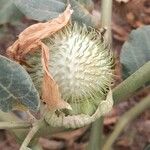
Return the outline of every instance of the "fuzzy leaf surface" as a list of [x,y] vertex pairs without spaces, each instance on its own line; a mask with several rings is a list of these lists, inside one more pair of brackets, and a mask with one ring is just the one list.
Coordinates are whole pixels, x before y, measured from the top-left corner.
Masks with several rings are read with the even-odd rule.
[[150,26],[143,26],[143,27],[136,29],[138,30],[133,30],[129,36],[129,38],[124,44],[121,51],[121,58],[120,58],[123,68],[123,77],[124,79],[131,75],[132,74],[147,62],[150,60],[150,43],[149,39],[150,35]]
[[12,61],[5,57],[0,55],[0,109],[5,112],[11,111],[11,110],[19,107],[22,106],[26,107],[34,111],[38,110],[40,102],[39,96],[38,93],[35,88],[30,77],[23,67],[17,63],[13,61]]
[[14,4],[11,0],[0,0],[0,24],[4,24],[10,22],[8,23],[12,23],[20,19],[23,15]]
[[[67,5],[67,0],[37,0],[14,0],[15,5],[28,17],[35,20],[41,21],[45,21],[58,17],[59,14],[63,12],[68,4]],[[70,3],[74,11],[73,15],[73,19],[77,20],[80,22],[82,22],[92,26],[94,26],[94,24],[92,20],[91,16],[87,10],[80,4],[75,0],[71,0]]]

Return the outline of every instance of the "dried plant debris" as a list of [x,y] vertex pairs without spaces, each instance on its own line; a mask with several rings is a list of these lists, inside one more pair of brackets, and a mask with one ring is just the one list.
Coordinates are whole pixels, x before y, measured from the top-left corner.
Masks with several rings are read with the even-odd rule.
[[126,3],[130,1],[131,0],[115,0],[120,3],[122,3],[120,2]]

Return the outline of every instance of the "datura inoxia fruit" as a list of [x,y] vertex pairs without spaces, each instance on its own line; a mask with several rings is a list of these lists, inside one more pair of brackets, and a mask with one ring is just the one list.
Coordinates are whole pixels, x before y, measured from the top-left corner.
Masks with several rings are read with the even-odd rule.
[[[78,25],[77,23],[73,23],[66,26],[62,29],[43,41],[49,48],[50,61],[49,64],[49,70],[57,83],[61,94],[61,98],[72,106],[72,110],[63,109],[54,112],[50,111],[45,114],[45,120],[51,125],[57,127],[76,128],[81,127],[90,123],[94,121],[102,115],[106,113],[111,110],[113,104],[112,95],[110,88],[113,80],[113,72],[112,68],[113,64],[113,59],[112,54],[108,47],[102,39],[100,32],[99,32],[94,29],[89,27],[89,28],[84,25]],[[41,92],[41,87],[43,72],[40,54],[41,56],[40,50],[34,53],[27,56],[28,64],[33,67],[28,70],[38,91]]]

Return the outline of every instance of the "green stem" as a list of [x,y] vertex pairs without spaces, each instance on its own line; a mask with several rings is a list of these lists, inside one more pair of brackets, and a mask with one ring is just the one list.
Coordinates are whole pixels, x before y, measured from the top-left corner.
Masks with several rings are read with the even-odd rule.
[[[15,140],[16,139],[18,143],[22,142],[22,140],[23,140],[25,136],[28,132],[29,129],[10,129],[9,127],[8,131],[15,136]],[[22,120],[17,117],[17,116],[12,113],[6,113],[0,110],[0,121],[9,122],[9,121],[14,122],[21,122]]]
[[142,86],[149,81],[150,81],[150,61],[149,61],[140,68],[134,73],[121,83],[118,86],[113,89],[113,98],[115,102],[116,103],[117,103],[125,99],[126,98],[127,98],[138,89]]
[[119,121],[115,127],[115,130],[114,128],[113,132],[107,140],[102,150],[109,150],[111,149],[113,144],[117,138],[123,130],[127,125],[128,124],[145,110],[149,108],[150,108],[150,95],[147,96],[147,97],[142,100],[141,101],[141,102],[137,104],[122,116],[119,120]]
[[[55,128],[48,125],[45,121],[44,119],[43,122],[41,124],[42,127],[38,131],[35,135],[36,139],[37,138],[41,136],[48,136],[54,133],[57,133],[61,131],[64,131],[64,128]],[[22,143],[29,131],[29,128],[25,129],[26,128],[22,129],[11,129],[9,128],[8,130],[15,138],[19,144]],[[21,122],[22,120],[12,113],[6,113],[0,110],[0,121],[9,122],[7,121],[12,122]]]
[[106,43],[110,44],[112,43],[111,32],[111,24],[112,10],[112,0],[102,0],[101,9],[101,26],[102,28],[106,28],[107,29],[104,39],[105,37]]
[[41,127],[42,125],[43,120],[44,119],[40,120],[33,125],[33,126],[27,135],[20,148],[20,150],[25,150],[29,144],[32,139]]
[[87,149],[90,150],[100,150],[102,148],[103,142],[103,117],[101,117],[101,118],[94,122],[92,125],[90,137],[89,144]]
[[10,121],[12,122],[0,122],[0,129],[16,129],[23,128],[27,128],[31,127],[31,124],[26,122],[21,121],[21,122],[12,121],[14,122]]

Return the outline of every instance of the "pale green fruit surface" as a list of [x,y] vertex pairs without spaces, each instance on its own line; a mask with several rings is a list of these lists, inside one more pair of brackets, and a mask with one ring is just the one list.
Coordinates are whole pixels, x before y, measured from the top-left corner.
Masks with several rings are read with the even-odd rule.
[[[108,49],[104,42],[101,41],[101,34],[92,28],[88,28],[84,25],[80,26],[76,24],[69,25],[43,41],[49,48],[50,56],[49,69],[53,77],[57,83],[63,100],[64,100],[70,104],[73,110],[68,110],[62,111],[67,115],[77,115],[82,114],[89,115],[93,115],[97,109],[101,101],[105,100],[113,80],[113,69],[112,71],[113,60],[111,51]],[[27,60],[28,64],[33,67],[27,69],[29,72],[37,89],[41,92],[41,85],[43,74],[40,55],[40,50],[35,53],[27,56]]]

